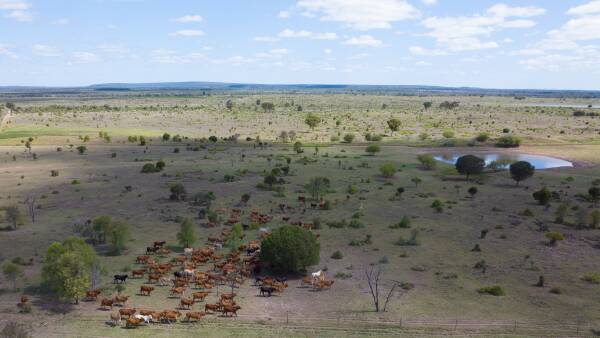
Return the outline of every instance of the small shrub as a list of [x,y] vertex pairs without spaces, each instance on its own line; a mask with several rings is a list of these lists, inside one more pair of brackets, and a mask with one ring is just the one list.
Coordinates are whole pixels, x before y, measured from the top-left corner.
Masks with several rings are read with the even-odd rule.
[[339,251],[335,251],[331,256],[332,259],[334,259],[338,260],[343,258],[343,254],[338,250]]
[[403,216],[400,222],[397,223],[389,226],[390,229],[398,229],[402,228],[407,229],[405,228],[410,228],[410,220],[408,217],[404,216]]
[[596,273],[590,273],[582,276],[581,279],[586,282],[593,284],[600,284],[600,274]]
[[491,286],[483,287],[477,290],[479,294],[487,294],[495,296],[502,296],[506,295],[502,287],[498,285],[495,285]]

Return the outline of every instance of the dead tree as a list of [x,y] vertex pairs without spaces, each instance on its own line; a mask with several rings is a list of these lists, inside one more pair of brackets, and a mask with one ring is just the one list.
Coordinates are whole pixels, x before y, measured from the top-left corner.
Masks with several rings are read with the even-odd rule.
[[381,307],[380,296],[383,291],[382,289],[381,291],[382,285],[381,275],[383,271],[379,266],[376,270],[373,268],[369,268],[365,267],[365,273],[370,293],[372,297],[374,306],[376,312],[385,312],[387,308],[389,302],[395,290],[400,284],[400,283],[396,281],[392,281],[392,285],[384,299],[383,307]]
[[27,210],[31,218],[32,223],[35,223],[35,214],[36,202],[36,198],[32,196],[26,198],[25,203],[27,207]]

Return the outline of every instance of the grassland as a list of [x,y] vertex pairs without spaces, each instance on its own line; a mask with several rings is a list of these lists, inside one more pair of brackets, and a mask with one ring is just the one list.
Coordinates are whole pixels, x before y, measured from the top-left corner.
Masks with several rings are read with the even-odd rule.
[[[164,239],[174,245],[178,217],[192,217],[199,225],[198,208],[186,202],[169,202],[169,185],[181,182],[190,194],[212,190],[217,197],[213,208],[233,209],[245,192],[252,195],[246,213],[254,210],[275,215],[270,229],[284,224],[277,204],[284,203],[296,208],[287,215],[293,220],[312,221],[320,218],[321,260],[312,270],[325,269],[337,281],[330,291],[312,292],[292,280],[287,291],[278,297],[258,298],[256,288],[246,283],[239,291],[240,317],[236,319],[215,318],[193,330],[181,323],[172,328],[140,328],[136,335],[185,336],[191,333],[215,336],[261,335],[272,336],[429,335],[448,331],[423,327],[384,329],[368,323],[399,322],[399,318],[451,322],[457,319],[481,323],[505,322],[552,323],[522,334],[545,335],[555,327],[585,323],[586,335],[597,325],[598,302],[593,298],[600,286],[583,280],[582,276],[600,272],[598,253],[600,231],[555,223],[554,211],[562,203],[571,203],[566,224],[576,224],[582,210],[591,211],[596,207],[576,195],[585,193],[600,176],[599,118],[574,116],[571,108],[530,106],[540,99],[517,100],[503,97],[419,97],[338,94],[328,95],[263,94],[190,97],[54,99],[16,102],[19,109],[0,135],[2,168],[0,206],[19,205],[30,195],[39,198],[36,223],[29,220],[15,231],[0,231],[0,260],[33,258],[34,265],[25,266],[26,277],[18,286],[31,292],[39,282],[42,257],[48,245],[74,234],[74,225],[104,214],[131,223],[135,236],[122,256],[108,256],[104,247],[97,248],[108,271],[102,281],[107,293],[113,292],[109,275],[134,268],[133,260],[153,240]],[[443,144],[461,152],[490,149],[505,127],[524,140],[518,151],[556,156],[574,161],[577,167],[537,171],[534,177],[517,187],[505,171],[489,172],[469,183],[450,166],[439,164],[435,170],[422,170],[416,156]],[[66,310],[39,294],[31,315],[17,314],[17,296],[3,279],[0,307],[5,319],[33,317],[35,333],[53,336],[118,336],[124,331],[105,325],[109,313],[98,310],[98,303],[83,303]],[[386,313],[374,313],[363,272],[369,266],[382,266],[385,279],[411,283],[414,287],[394,296]],[[297,203],[297,196],[306,194],[304,186],[315,175],[332,179],[332,188],[325,198],[333,203],[331,210],[305,210]],[[142,281],[131,280],[125,293],[132,295],[132,306],[157,309],[174,308],[178,300],[169,298],[164,288],[151,297],[135,296]],[[292,160],[282,195],[256,188],[266,171],[286,164],[286,158]],[[545,186],[560,193],[562,200],[547,207],[537,205],[531,193]],[[163,173],[140,174],[143,163],[162,159],[167,165]],[[304,145],[304,153],[295,153],[292,141],[279,138],[282,131],[294,131]],[[498,297],[477,293],[478,288],[500,284],[507,295]],[[348,220],[357,217],[364,227],[329,228],[330,221]],[[555,247],[546,245],[546,231],[560,231],[567,238]],[[324,121],[312,132],[303,122],[309,112],[319,115]],[[199,246],[223,228],[209,229],[198,225]],[[408,238],[414,229],[418,230],[418,246],[397,246],[399,237]],[[400,170],[391,178],[382,178],[378,168],[388,162]],[[385,121],[393,117],[402,120],[400,131],[391,134]],[[409,229],[389,229],[405,215],[412,221]],[[366,144],[381,143],[381,152],[371,157],[365,153]],[[442,101],[460,101],[460,107],[449,111],[438,107]],[[275,112],[266,112],[255,103],[258,99],[275,104]],[[182,142],[164,141],[160,137],[164,132],[185,137]],[[386,135],[380,142],[367,142],[364,137],[367,132]],[[131,135],[148,137],[146,147],[126,139]],[[357,136],[351,144],[334,140],[350,132]],[[489,132],[491,139],[485,142],[471,142],[480,132]],[[213,135],[238,139],[213,143],[204,139]],[[322,329],[311,330],[309,323],[330,320]],[[348,243],[363,240],[369,234],[372,243],[353,247]],[[435,199],[443,202],[443,210],[437,213],[431,206]],[[491,335],[512,334],[511,329],[486,331]],[[545,277],[546,287],[533,287],[541,274]],[[484,259],[487,265],[485,273],[473,266]],[[31,152],[23,146],[28,137],[33,139]],[[81,144],[88,148],[83,156],[74,149]],[[97,135],[100,131],[110,134],[110,143]],[[400,199],[394,197],[398,187],[406,188]],[[290,326],[282,324],[284,314],[292,318]],[[235,102],[231,111],[224,106],[228,98]],[[466,192],[474,185],[479,191],[473,197]],[[234,182],[224,182],[226,173],[235,177]],[[330,258],[335,251],[342,252],[342,259]],[[257,231],[247,231],[249,239],[258,236]],[[431,109],[422,108],[426,101],[434,102]],[[561,288],[561,294],[550,293],[551,288]],[[416,186],[411,180],[417,176],[422,182]],[[479,237],[484,229],[489,231],[484,240]],[[455,137],[441,136],[450,129]],[[482,252],[470,251],[479,243]],[[58,170],[58,176],[51,177],[50,170]],[[268,145],[259,147],[257,137]]]

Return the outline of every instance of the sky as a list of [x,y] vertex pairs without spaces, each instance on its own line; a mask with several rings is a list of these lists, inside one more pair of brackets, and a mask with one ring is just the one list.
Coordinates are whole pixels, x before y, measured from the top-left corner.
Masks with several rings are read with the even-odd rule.
[[537,89],[577,89],[600,90],[600,0],[503,0],[228,0],[0,0],[0,86],[24,85],[45,86],[78,86],[98,83],[204,81],[248,83],[297,84],[301,83],[322,84],[426,85]]

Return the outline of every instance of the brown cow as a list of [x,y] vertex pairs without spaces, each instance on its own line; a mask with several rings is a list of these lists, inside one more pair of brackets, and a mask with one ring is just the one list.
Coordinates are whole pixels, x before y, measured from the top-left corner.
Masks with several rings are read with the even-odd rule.
[[209,313],[209,311],[215,312],[219,312],[221,308],[221,305],[219,304],[205,304],[205,312],[208,313]]
[[148,275],[148,283],[157,282],[160,280],[161,276],[160,274],[154,273]]
[[129,297],[129,296],[116,295],[113,299],[113,304],[116,305],[124,305],[127,301]]
[[171,296],[176,295],[183,295],[183,294],[185,291],[185,287],[175,287],[171,289],[170,294]]
[[154,287],[152,286],[151,286],[144,285],[140,286],[140,293],[141,295],[145,295],[150,296],[152,291],[154,291]]
[[114,326],[120,325],[121,321],[121,317],[119,313],[111,313],[110,315],[111,321],[113,323],[113,327]]
[[102,292],[98,290],[92,290],[90,291],[86,291],[86,298],[90,300],[97,300],[98,295]]
[[169,323],[173,323],[178,321],[177,320],[181,315],[180,311],[166,310],[159,314],[159,317],[161,321],[165,320]]
[[24,295],[23,294],[20,298],[20,302],[22,306],[23,305],[29,302],[29,300],[28,296]]
[[132,278],[141,277],[142,279],[145,273],[146,273],[147,269],[136,269],[132,270]]
[[224,299],[229,300],[233,300],[233,299],[236,295],[236,293],[222,293],[224,294],[220,294],[222,295],[220,296],[222,300]]
[[206,314],[206,312],[190,312],[186,313],[186,318],[188,322],[191,322],[192,319],[198,321],[203,318]]
[[196,292],[192,294],[193,298],[194,301],[198,300],[203,301],[209,293],[210,292]]
[[131,317],[126,320],[126,328],[137,328],[141,323],[142,321],[143,320]]
[[101,300],[101,306],[104,310],[107,306],[110,307],[112,310],[114,302],[112,299],[106,299],[106,298]]
[[227,316],[228,312],[229,314],[230,312],[232,317],[233,315],[237,316],[237,311],[241,309],[241,307],[236,305],[223,305],[223,310],[222,308],[223,315]]
[[182,308],[188,307],[186,308],[190,309],[193,305],[195,301],[193,300],[195,299],[190,299],[182,298],[180,300],[180,304]]
[[125,308],[123,309],[119,309],[119,313],[121,317],[123,317],[127,316],[128,319],[136,313],[136,309],[131,309]]
[[136,261],[137,264],[142,264],[147,263],[150,257],[146,255],[142,255],[144,256],[137,256]]

